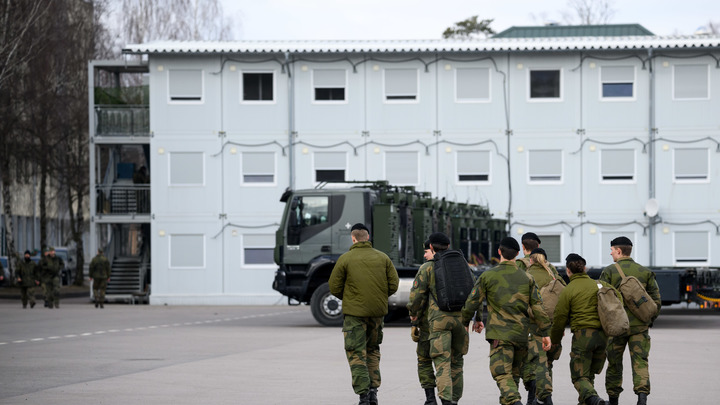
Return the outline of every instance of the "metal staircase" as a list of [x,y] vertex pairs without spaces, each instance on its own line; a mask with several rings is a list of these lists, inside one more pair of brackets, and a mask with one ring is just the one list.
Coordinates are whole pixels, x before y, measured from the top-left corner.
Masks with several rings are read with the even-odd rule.
[[142,257],[117,257],[113,260],[111,268],[111,276],[106,291],[106,298],[108,301],[119,300],[125,300],[132,301],[133,295],[143,291],[144,285],[145,270],[142,265]]

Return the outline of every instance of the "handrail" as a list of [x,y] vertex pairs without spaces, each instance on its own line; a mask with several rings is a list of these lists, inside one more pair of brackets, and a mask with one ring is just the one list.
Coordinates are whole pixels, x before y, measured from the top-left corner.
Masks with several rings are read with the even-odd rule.
[[96,125],[96,135],[105,136],[150,136],[149,111],[149,105],[95,105]]

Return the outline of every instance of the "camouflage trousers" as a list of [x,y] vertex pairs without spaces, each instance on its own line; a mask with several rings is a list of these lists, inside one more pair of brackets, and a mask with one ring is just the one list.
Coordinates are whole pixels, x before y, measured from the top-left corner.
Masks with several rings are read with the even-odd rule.
[[443,316],[437,319],[431,320],[430,333],[430,355],[435,367],[438,396],[447,401],[457,401],[462,397],[463,389],[463,369],[464,361],[463,356],[468,353],[469,341],[469,336],[459,316]]
[[536,381],[536,389],[535,394],[537,398],[543,399],[552,394],[552,364],[554,360],[554,355],[557,350],[561,350],[560,346],[546,353],[542,348],[542,336],[531,334],[528,344],[528,354],[525,363],[523,364],[521,374],[526,390],[529,390],[531,382]]
[[350,368],[354,392],[359,395],[368,392],[370,388],[378,388],[382,382],[379,368],[380,356],[380,347],[383,337],[383,317],[357,317],[345,314],[343,324],[344,346]]
[[522,399],[518,391],[521,368],[527,357],[528,347],[527,341],[522,343],[508,341],[492,340],[489,358],[490,372],[500,391],[500,404],[505,405],[510,405]]
[[436,380],[433,367],[433,362],[430,356],[430,340],[420,340],[417,344],[417,350],[416,350],[418,362],[417,368],[418,372],[418,376],[420,384],[423,389],[434,388],[436,387]]
[[608,343],[607,350],[608,368],[606,374],[606,390],[609,396],[619,396],[623,390],[622,386],[623,366],[623,356],[626,345],[629,349],[632,369],[633,381],[633,387],[636,394],[641,393],[650,394],[650,386],[648,362],[648,358],[651,345],[651,340],[647,330],[639,333],[611,338]]
[[107,286],[107,279],[93,279],[92,283],[93,291],[93,296],[96,303],[103,303],[105,299],[105,294]]
[[28,302],[32,305],[36,304],[35,303],[35,292],[34,287],[20,287],[21,297],[21,301],[24,308],[28,303]]
[[59,307],[60,283],[59,277],[55,277],[52,279],[43,281],[44,291],[45,297],[45,301],[51,306]]
[[606,358],[605,350],[607,345],[607,338],[605,334],[602,330],[594,329],[581,329],[573,332],[572,343],[570,355],[570,373],[573,384],[579,395],[578,400],[580,404],[584,404],[587,398],[598,395],[594,387],[595,375],[600,373],[603,369]]

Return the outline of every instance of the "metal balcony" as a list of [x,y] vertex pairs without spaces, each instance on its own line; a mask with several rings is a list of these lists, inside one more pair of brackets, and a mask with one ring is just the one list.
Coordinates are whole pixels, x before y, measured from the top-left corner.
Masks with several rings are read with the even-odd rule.
[[96,136],[150,136],[149,105],[99,105],[95,107],[96,131]]
[[101,215],[150,214],[150,184],[124,185],[113,184],[111,185],[97,185],[96,189],[98,205],[97,206],[97,213]]

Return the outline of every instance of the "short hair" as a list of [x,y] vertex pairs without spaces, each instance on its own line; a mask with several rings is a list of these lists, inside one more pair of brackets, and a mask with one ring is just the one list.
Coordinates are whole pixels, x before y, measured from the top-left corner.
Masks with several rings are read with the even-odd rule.
[[354,229],[356,230],[352,230],[351,235],[358,241],[368,241],[369,239],[369,233],[367,230],[363,229]]
[[525,249],[531,251],[538,248],[539,244],[537,240],[533,239],[524,239],[526,240],[522,240],[522,244]]
[[505,259],[508,260],[512,260],[516,258],[519,252],[519,250],[515,249],[502,245],[499,248],[501,256]]
[[632,246],[626,245],[616,245],[611,247],[618,248],[621,252],[623,256],[630,256],[632,252]]

